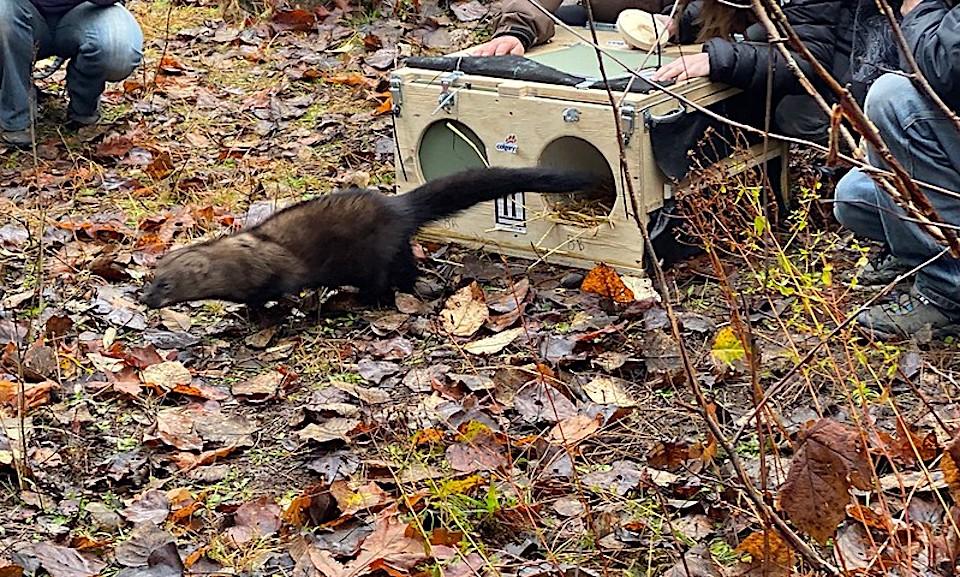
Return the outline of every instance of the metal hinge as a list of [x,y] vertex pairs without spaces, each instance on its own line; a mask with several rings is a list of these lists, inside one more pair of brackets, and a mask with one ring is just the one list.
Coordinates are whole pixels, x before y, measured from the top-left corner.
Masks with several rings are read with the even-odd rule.
[[394,75],[390,77],[389,84],[389,92],[391,96],[392,103],[391,112],[396,116],[400,116],[403,100],[401,88],[402,82],[398,76]]
[[456,91],[451,89],[463,75],[463,72],[457,71],[451,71],[440,76],[441,91],[438,97],[438,108],[442,108],[448,112],[452,109],[456,102]]
[[636,109],[634,105],[630,104],[623,104],[620,108],[620,117],[621,129],[623,136],[624,146],[629,146],[631,139],[636,128]]

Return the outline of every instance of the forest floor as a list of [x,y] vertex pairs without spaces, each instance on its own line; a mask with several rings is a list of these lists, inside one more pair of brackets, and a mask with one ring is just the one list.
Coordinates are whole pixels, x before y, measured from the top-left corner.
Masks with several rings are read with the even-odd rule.
[[632,298],[619,276],[598,266],[583,283],[585,272],[425,242],[416,246],[424,273],[419,295],[398,295],[395,308],[364,309],[339,294],[319,305],[315,294],[251,320],[244,307],[208,302],[150,312],[137,302],[138,291],[158,256],[170,249],[265,217],[277,203],[307,199],[355,182],[392,189],[393,143],[386,76],[396,57],[464,47],[485,37],[491,7],[472,0],[447,8],[428,3],[324,14],[290,11],[242,25],[224,23],[220,8],[206,2],[130,1],[147,37],[145,64],[135,77],[109,88],[102,125],[76,133],[64,131],[63,71],[44,81],[36,151],[0,151],[0,540],[0,577],[47,572],[54,577],[105,575],[169,577],[186,573],[358,577],[373,573],[439,575],[786,575],[817,572],[951,575],[960,550],[959,516],[951,497],[959,487],[953,441],[957,421],[956,340],[874,343],[841,322],[873,293],[854,281],[869,251],[831,224],[803,161],[794,168],[796,211],[772,227],[757,188],[744,181],[705,187],[703,196],[687,201],[691,231],[710,240],[714,250],[667,270],[668,301]]

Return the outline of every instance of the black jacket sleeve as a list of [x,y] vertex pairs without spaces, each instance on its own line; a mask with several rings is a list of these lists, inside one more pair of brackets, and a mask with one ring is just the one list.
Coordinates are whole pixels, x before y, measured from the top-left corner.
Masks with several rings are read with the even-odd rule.
[[[734,42],[718,38],[707,41],[703,49],[709,56],[712,80],[725,83],[749,91],[765,91],[767,86],[767,77],[772,57],[773,89],[776,95],[803,93],[803,89],[777,48],[769,43],[752,41]],[[837,27],[843,7],[843,0],[794,0],[784,6],[784,12],[797,34],[818,61],[831,70],[838,33]],[[816,83],[816,78],[809,63],[795,53],[795,58],[803,72]],[[763,38],[767,35],[761,24],[755,24],[747,31],[746,38]]]
[[936,93],[954,110],[960,110],[960,7],[949,8],[942,0],[924,0],[904,17],[901,27],[904,35],[921,71]]

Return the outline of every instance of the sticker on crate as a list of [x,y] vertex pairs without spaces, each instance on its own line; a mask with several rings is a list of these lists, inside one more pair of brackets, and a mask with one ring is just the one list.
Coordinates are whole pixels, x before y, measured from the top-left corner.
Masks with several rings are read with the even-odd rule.
[[517,154],[518,150],[517,136],[514,134],[509,134],[503,141],[496,143],[495,148],[497,151],[512,154]]
[[524,234],[526,234],[527,230],[525,204],[525,196],[523,192],[519,192],[500,198],[495,201],[495,229]]

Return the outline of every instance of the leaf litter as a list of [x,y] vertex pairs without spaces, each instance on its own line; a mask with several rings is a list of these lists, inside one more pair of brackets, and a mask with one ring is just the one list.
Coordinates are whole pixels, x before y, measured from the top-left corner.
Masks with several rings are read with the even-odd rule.
[[[310,294],[277,305],[255,320],[241,307],[208,302],[147,313],[137,302],[137,290],[153,262],[171,248],[247,226],[297,199],[354,182],[387,190],[392,144],[388,70],[409,55],[473,43],[496,10],[488,2],[460,1],[445,5],[415,2],[415,9],[386,9],[367,19],[346,2],[295,8],[277,6],[269,20],[226,24],[206,0],[173,6],[164,56],[147,52],[147,75],[110,88],[104,99],[112,118],[90,135],[64,136],[80,155],[66,154],[51,126],[57,104],[41,105],[39,173],[29,155],[12,152],[0,171],[0,209],[13,219],[0,224],[0,424],[0,473],[13,488],[21,460],[38,486],[14,493],[1,509],[0,577],[43,570],[55,577],[116,573],[124,577],[293,570],[316,575],[402,574],[442,568],[443,574],[472,575],[521,556],[525,576],[567,571],[546,543],[576,543],[565,551],[587,571],[603,572],[587,535],[595,536],[607,562],[625,566],[638,555],[674,575],[680,555],[694,575],[788,574],[808,570],[808,560],[745,511],[726,456],[695,415],[668,315],[632,278],[602,264],[585,274],[485,256],[424,241],[415,248],[426,272],[418,295],[397,295],[394,307],[383,311],[338,311]],[[834,544],[825,554],[845,568],[886,571],[908,558],[933,575],[957,560],[955,540],[946,528],[958,517],[953,501],[932,499],[932,487],[960,493],[955,433],[931,417],[953,410],[950,363],[926,348],[887,353],[893,373],[858,391],[864,416],[834,398],[817,371],[803,374],[821,393],[816,399],[799,392],[770,400],[786,428],[761,442],[746,428],[734,450],[758,485],[766,468],[772,502],[803,537]],[[732,329],[721,291],[700,277],[693,264],[673,277],[683,289],[679,325],[711,397],[723,399],[711,409],[729,435],[751,412],[746,346]],[[787,336],[764,324],[773,314],[786,315],[799,300],[795,296],[746,303],[771,371],[787,371],[809,328],[795,322]],[[129,2],[150,35],[165,34],[166,11],[144,2]],[[40,238],[43,242],[42,286],[34,281]],[[668,521],[686,540],[671,540],[658,528]],[[910,384],[923,388],[924,397],[909,405]],[[904,411],[895,417],[885,403],[894,397]],[[853,422],[869,423],[870,434],[860,436]],[[42,200],[48,219],[36,218]],[[16,418],[22,400],[28,417]]]

